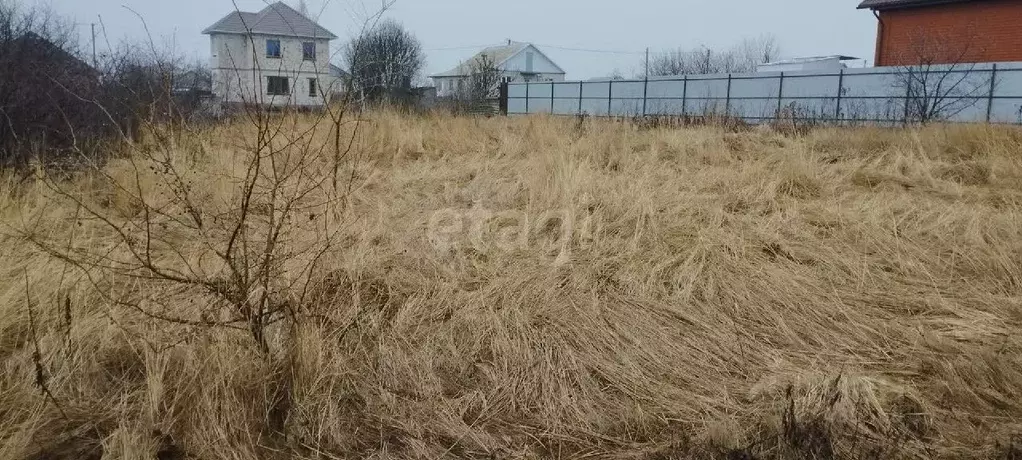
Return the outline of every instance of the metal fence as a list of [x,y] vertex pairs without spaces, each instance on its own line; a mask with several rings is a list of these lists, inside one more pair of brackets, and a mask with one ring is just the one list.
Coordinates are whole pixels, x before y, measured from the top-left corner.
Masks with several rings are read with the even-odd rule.
[[740,118],[752,123],[775,119],[783,113],[828,122],[902,123],[913,118],[914,107],[926,91],[941,82],[945,107],[941,115],[951,121],[974,122],[1022,123],[1022,62],[917,68],[882,67],[834,71],[770,72],[743,74],[690,75],[633,80],[515,83],[507,84],[505,101],[508,114],[552,113],[557,114],[625,117],[655,115],[701,116],[719,114]]

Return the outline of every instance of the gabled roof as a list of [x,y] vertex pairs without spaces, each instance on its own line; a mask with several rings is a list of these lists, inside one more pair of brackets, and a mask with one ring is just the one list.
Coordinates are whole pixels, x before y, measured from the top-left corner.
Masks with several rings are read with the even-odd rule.
[[865,9],[882,10],[902,8],[928,6],[941,4],[967,2],[972,0],[863,0],[858,7],[858,9]]
[[281,1],[270,5],[257,13],[234,11],[203,31],[203,34],[223,33],[228,34],[246,34],[250,33],[268,35],[289,36],[307,38],[336,39],[337,36]]
[[259,13],[252,13],[246,12],[234,11],[203,31],[203,34],[218,33],[244,33],[249,28],[253,27],[259,18]]
[[43,59],[61,64],[66,72],[83,74],[92,77],[97,77],[101,73],[89,64],[46,38],[34,32],[28,32],[13,41],[13,45],[19,47],[24,56],[36,59]]
[[454,77],[467,76],[471,74],[473,63],[478,62],[485,56],[493,62],[495,67],[499,69],[509,60],[525,50],[531,48],[552,63],[557,70],[561,73],[565,72],[537,48],[529,43],[513,42],[507,45],[496,46],[485,48],[471,58],[452,69],[447,71],[432,75],[429,77]]

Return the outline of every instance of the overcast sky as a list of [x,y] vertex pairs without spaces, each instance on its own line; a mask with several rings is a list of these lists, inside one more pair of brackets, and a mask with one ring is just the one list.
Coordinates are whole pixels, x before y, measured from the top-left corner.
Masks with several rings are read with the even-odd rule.
[[[745,38],[771,33],[778,39],[783,57],[842,54],[863,58],[872,64],[876,25],[871,12],[855,10],[859,0],[642,0],[615,1],[601,0],[398,0],[385,15],[400,21],[421,40],[427,55],[426,74],[447,70],[485,46],[513,40],[534,43],[566,71],[568,80],[604,76],[616,71],[626,76],[640,73],[644,49],[658,50],[699,47],[724,48]],[[103,21],[110,43],[144,37],[143,21],[128,8],[138,13],[161,44],[175,43],[178,53],[201,60],[209,57],[209,39],[200,32],[235,8],[231,0],[21,0],[41,2],[78,22],[81,40],[89,41],[89,23]],[[379,6],[379,0],[306,0],[313,17],[341,38],[331,44],[337,50]],[[241,11],[258,11],[267,5],[268,0],[235,0]],[[107,39],[98,40],[101,53]]]

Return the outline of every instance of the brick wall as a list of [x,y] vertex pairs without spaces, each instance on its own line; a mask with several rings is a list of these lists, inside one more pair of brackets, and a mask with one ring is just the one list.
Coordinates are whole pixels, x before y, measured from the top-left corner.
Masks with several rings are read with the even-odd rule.
[[879,66],[889,66],[918,64],[928,61],[935,63],[1022,61],[1022,0],[974,0],[969,2],[892,10],[880,12],[875,62]]

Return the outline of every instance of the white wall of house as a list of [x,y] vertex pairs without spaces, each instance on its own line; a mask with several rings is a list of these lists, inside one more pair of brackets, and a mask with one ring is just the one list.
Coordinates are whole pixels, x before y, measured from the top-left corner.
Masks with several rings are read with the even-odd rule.
[[[557,82],[566,80],[564,73],[530,74],[525,74],[515,71],[502,71],[501,76],[502,80],[511,83],[553,81]],[[469,77],[432,77],[435,86],[439,97],[448,97],[458,94],[459,89],[458,85],[467,85]]]
[[467,79],[466,77],[433,77],[434,84],[437,90],[437,97],[445,97],[457,94],[458,90],[458,83],[464,85]]
[[[539,73],[541,74],[532,75],[528,77],[528,81],[532,82],[553,81],[558,82],[565,81],[565,75],[562,73]],[[521,81],[527,81],[524,79],[520,80]]]
[[210,39],[211,45],[211,58],[212,56],[211,68],[215,70],[223,68],[232,68],[236,66],[239,68],[251,68],[252,56],[248,38],[242,35],[226,34],[212,34]]
[[[329,94],[329,89],[338,83],[329,72],[329,40],[259,35],[211,34],[211,47],[213,78],[213,93],[225,102],[234,103],[246,102],[280,106],[288,105],[305,106],[322,106],[325,102],[323,94]],[[285,95],[268,95],[269,77],[287,78],[289,92]],[[280,40],[280,58],[267,56],[267,40]],[[303,46],[305,42],[315,43],[315,60],[304,60]],[[310,79],[316,79],[316,94],[310,93]]]

